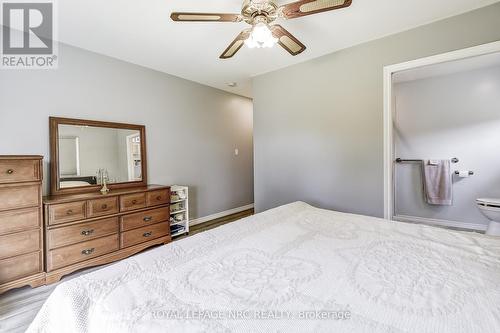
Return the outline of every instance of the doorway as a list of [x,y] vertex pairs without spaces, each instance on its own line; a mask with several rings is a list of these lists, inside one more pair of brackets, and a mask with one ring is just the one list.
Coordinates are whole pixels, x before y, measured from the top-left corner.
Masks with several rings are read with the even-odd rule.
[[[415,178],[420,176],[419,165],[401,167],[401,163],[396,163],[396,158],[412,159],[417,160],[427,158],[456,158],[460,161],[461,154],[464,164],[453,165],[454,171],[461,172],[460,168],[472,168],[471,165],[478,165],[476,160],[459,148],[469,144],[462,136],[454,142],[442,133],[450,129],[444,129],[440,136],[436,135],[434,140],[448,140],[448,149],[439,149],[439,141],[427,141],[427,146],[421,149],[414,149],[416,140],[406,132],[401,135],[400,131],[405,131],[404,121],[408,122],[408,118],[403,121],[397,117],[408,117],[408,111],[398,113],[398,108],[406,107],[402,101],[412,100],[406,97],[410,94],[400,95],[418,84],[428,90],[432,83],[431,77],[438,77],[443,78],[447,75],[455,75],[459,72],[478,70],[485,67],[490,60],[492,66],[500,66],[500,62],[495,63],[500,57],[500,41],[475,47],[390,66],[384,68],[384,214],[386,219],[403,221],[442,225],[467,229],[484,230],[488,225],[478,217],[479,223],[475,223],[476,219],[472,217],[468,219],[455,219],[453,209],[430,207],[425,206],[421,197],[421,189]],[[447,98],[444,93],[442,97],[435,93],[433,97],[429,97],[428,103],[419,103],[417,97],[413,99],[420,108],[414,108],[412,123],[405,128],[421,129],[421,133],[430,130],[423,125],[429,116],[443,117],[436,122],[443,124],[454,123],[457,117],[468,118],[460,116],[455,117],[453,113],[445,112],[446,106],[439,110],[439,98]],[[474,181],[456,183],[463,188],[457,191],[457,205],[465,195],[464,191],[472,191],[479,186]],[[414,177],[413,183],[406,183],[406,187],[402,186],[402,176],[406,172]],[[401,143],[401,139],[409,139],[406,145],[413,149],[406,149]],[[475,201],[468,198],[462,202],[475,206]],[[412,213],[409,204],[417,203]],[[449,89],[443,88],[443,92],[454,93]],[[430,113],[433,107],[439,115]],[[425,133],[427,140],[432,137],[429,133]],[[476,207],[474,212],[470,215],[478,214]],[[474,112],[473,107],[469,107],[470,112]],[[426,141],[419,137],[420,143]],[[456,149],[451,145],[456,144]]]
[[141,150],[141,146],[140,135],[138,132],[137,134],[133,134],[126,137],[127,143],[127,155],[128,177],[128,181],[142,181],[142,171]]

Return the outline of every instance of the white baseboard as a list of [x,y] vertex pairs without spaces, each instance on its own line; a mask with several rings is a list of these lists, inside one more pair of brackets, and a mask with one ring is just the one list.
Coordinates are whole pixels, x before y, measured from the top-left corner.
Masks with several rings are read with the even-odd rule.
[[419,223],[430,225],[436,225],[463,229],[481,231],[485,231],[488,227],[487,225],[483,224],[466,223],[462,222],[446,220],[435,219],[418,217],[413,216],[399,215],[393,216],[393,220],[404,222]]
[[254,208],[254,204],[253,203],[248,205],[240,207],[213,214],[207,216],[194,219],[189,221],[190,225],[191,226],[213,220],[230,215]]

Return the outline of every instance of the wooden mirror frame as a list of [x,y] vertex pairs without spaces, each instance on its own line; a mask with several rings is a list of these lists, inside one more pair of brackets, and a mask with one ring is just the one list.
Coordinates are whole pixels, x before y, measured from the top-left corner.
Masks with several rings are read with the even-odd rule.
[[141,157],[142,181],[135,181],[107,184],[110,190],[116,189],[147,186],[147,178],[146,139],[145,126],[139,125],[97,121],[55,117],[49,117],[50,134],[51,172],[50,186],[52,195],[76,194],[83,193],[95,192],[99,191],[102,187],[101,185],[91,185],[82,187],[66,188],[60,188],[59,163],[59,146],[58,142],[59,132],[59,125],[68,125],[85,126],[121,129],[136,130],[140,132],[141,144]]

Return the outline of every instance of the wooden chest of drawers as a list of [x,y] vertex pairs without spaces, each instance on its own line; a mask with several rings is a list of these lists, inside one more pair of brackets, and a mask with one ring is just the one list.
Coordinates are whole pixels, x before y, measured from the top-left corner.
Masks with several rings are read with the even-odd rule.
[[34,287],[44,284],[45,278],[43,257],[42,214],[42,156],[0,156],[0,293],[11,289],[28,285]]
[[63,276],[77,270],[87,267],[104,264],[125,258],[143,250],[148,247],[171,241],[169,216],[170,188],[166,186],[151,185],[143,188],[123,189],[113,191],[106,195],[95,193],[44,197],[46,268],[46,283],[55,283]]

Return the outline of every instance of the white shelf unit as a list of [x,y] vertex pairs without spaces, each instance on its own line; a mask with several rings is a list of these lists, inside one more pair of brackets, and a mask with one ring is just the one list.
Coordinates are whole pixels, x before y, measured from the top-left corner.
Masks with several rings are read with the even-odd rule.
[[173,185],[175,186],[171,186],[170,211],[170,224],[171,228],[174,226],[183,226],[185,229],[171,233],[172,238],[189,233],[189,191],[187,186]]

